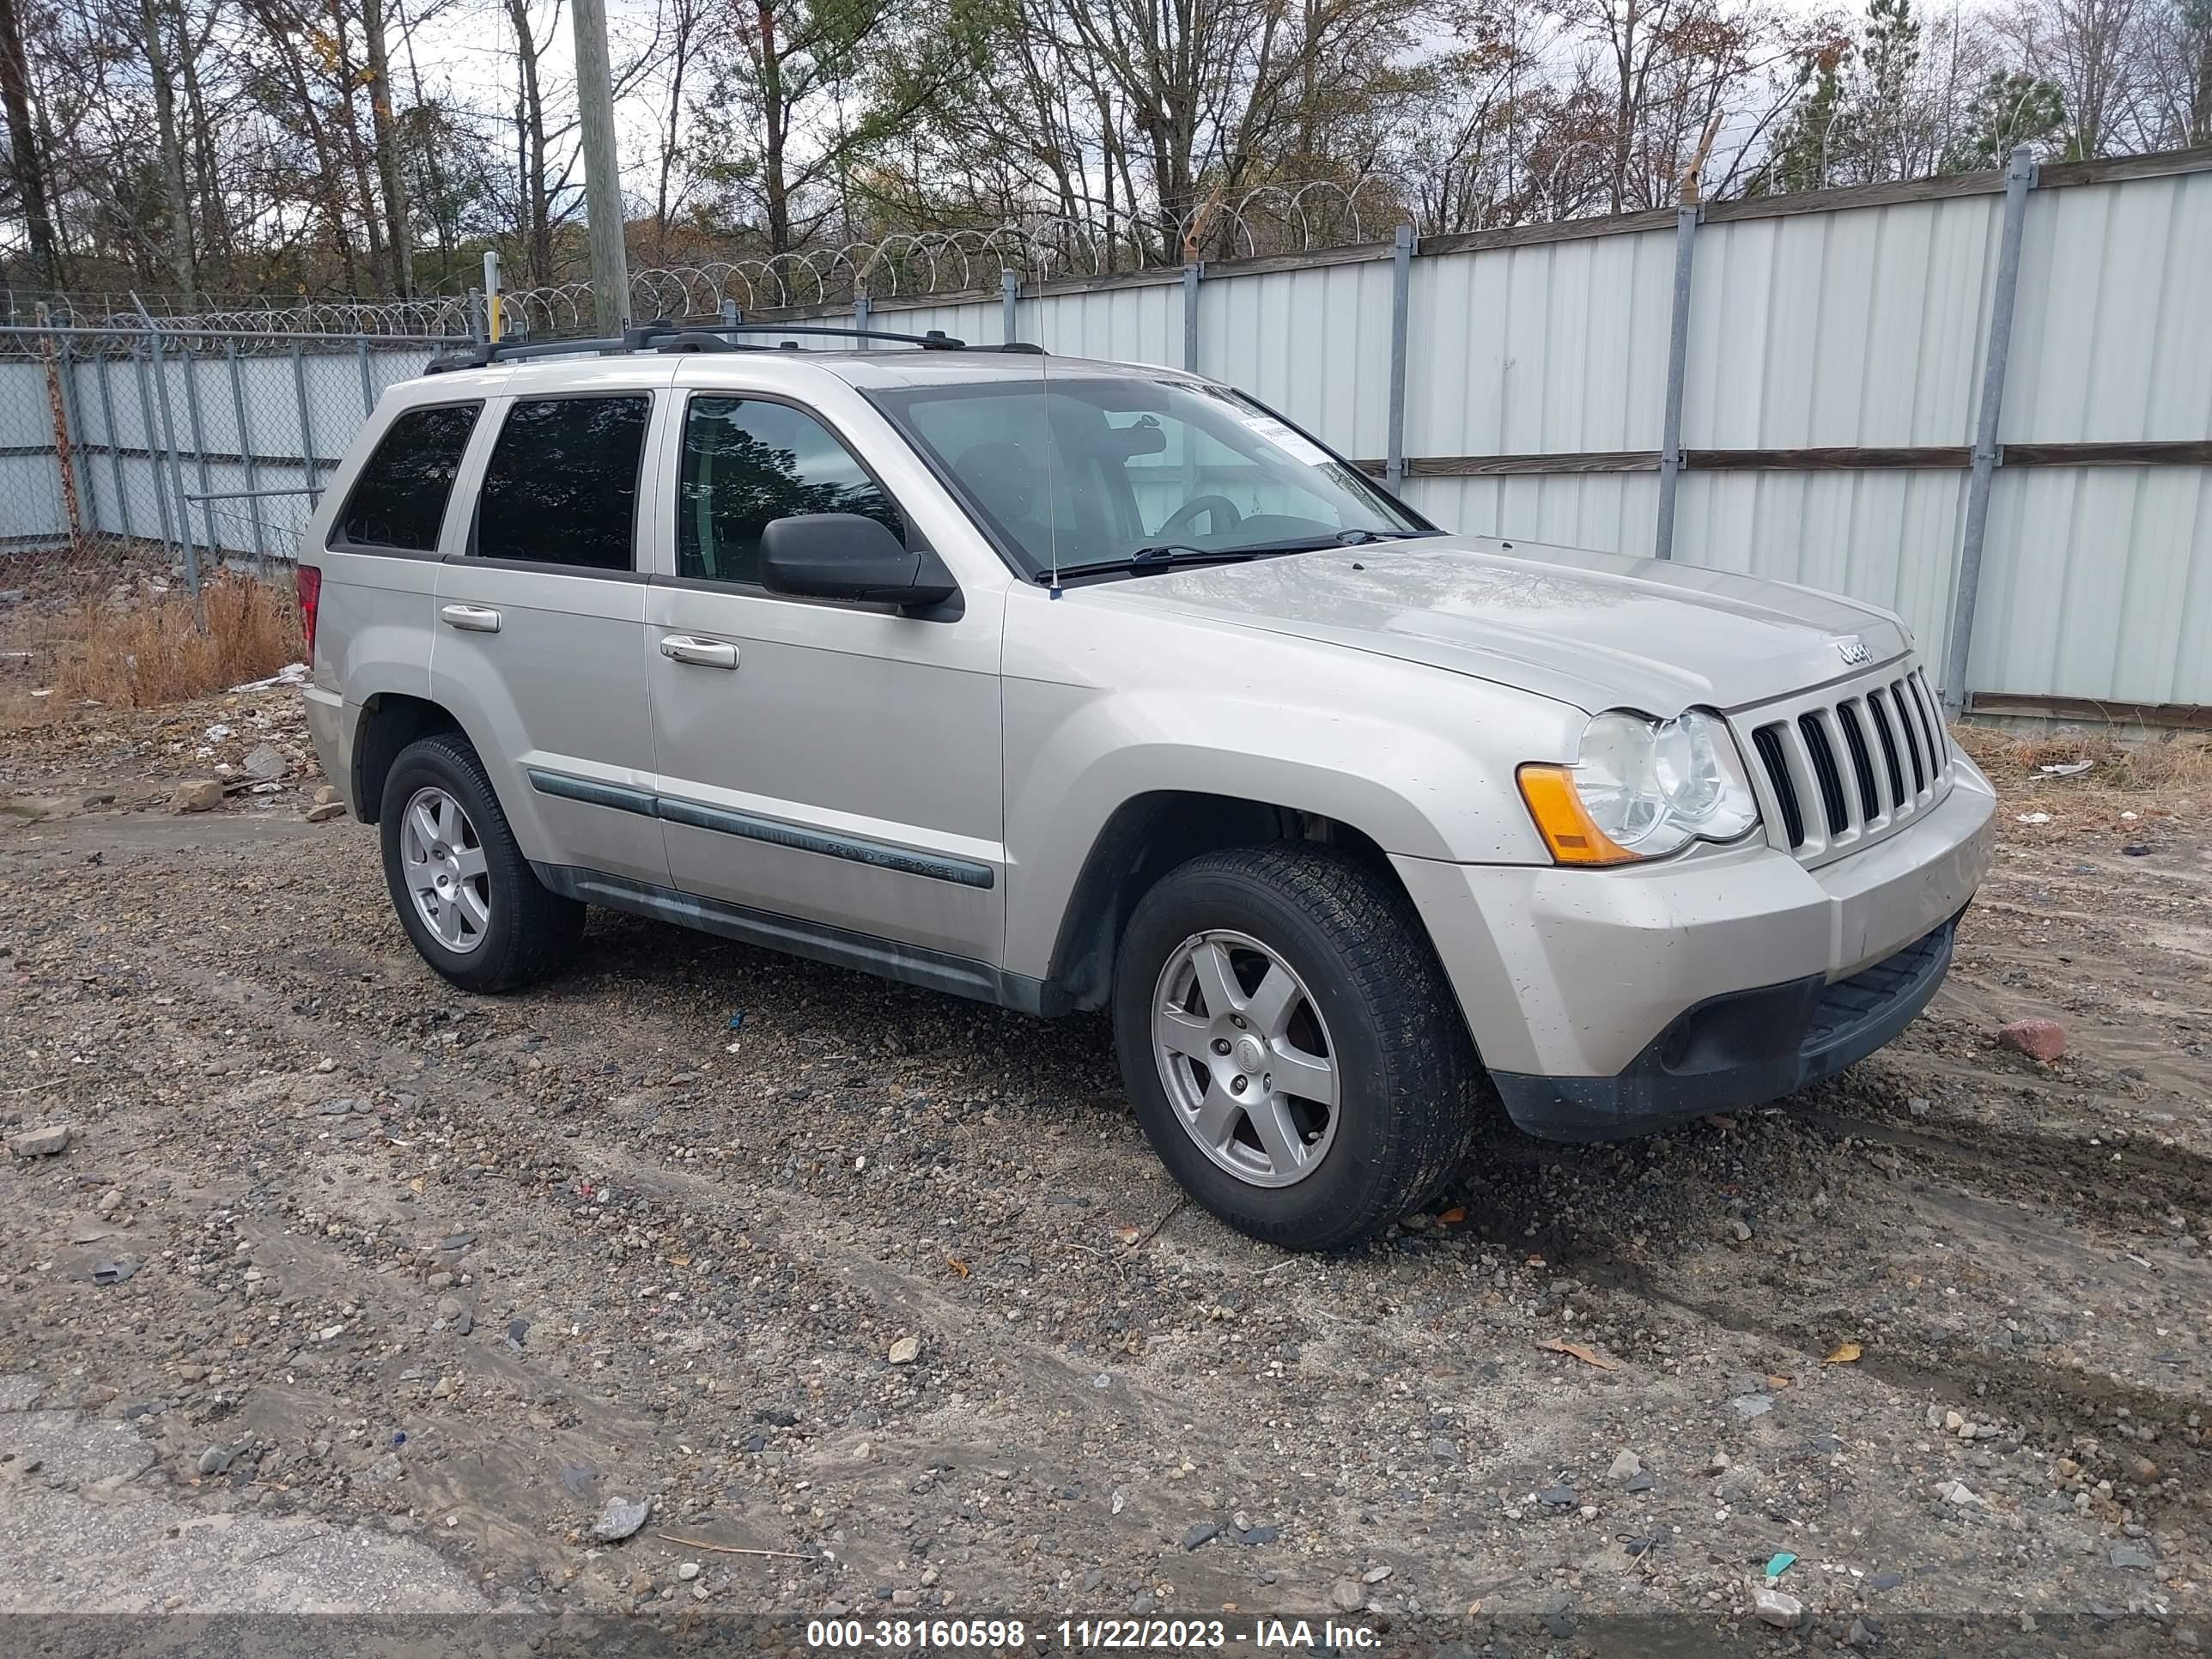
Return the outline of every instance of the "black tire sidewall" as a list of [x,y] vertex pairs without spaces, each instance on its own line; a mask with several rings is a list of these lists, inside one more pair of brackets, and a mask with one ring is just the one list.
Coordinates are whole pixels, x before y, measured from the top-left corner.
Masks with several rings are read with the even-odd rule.
[[[1116,1048],[1129,1097],[1146,1139],[1176,1179],[1212,1212],[1243,1232],[1291,1249],[1313,1249],[1351,1243],[1372,1228],[1351,1223],[1372,1212],[1392,1181],[1401,1129],[1389,1081],[1395,1071],[1375,1010],[1328,931],[1258,878],[1229,870],[1187,870],[1170,875],[1139,903],[1122,940],[1114,1012]],[[1194,935],[1214,930],[1235,930],[1263,942],[1291,964],[1318,1006],[1334,1051],[1340,1095],[1335,1136],[1318,1170],[1291,1186],[1269,1188],[1243,1182],[1211,1160],[1184,1128],[1158,1073],[1151,1026],[1151,1004],[1160,972],[1172,951]]]
[[[444,977],[468,989],[501,988],[509,979],[523,909],[535,896],[535,881],[480,767],[465,764],[447,741],[433,737],[412,744],[396,759],[387,775],[379,817],[383,865],[392,902],[404,930],[425,960]],[[462,804],[485,851],[490,895],[490,922],[477,948],[465,953],[451,951],[418,915],[405,880],[400,847],[402,815],[408,802],[419,789],[433,786],[444,789]]]

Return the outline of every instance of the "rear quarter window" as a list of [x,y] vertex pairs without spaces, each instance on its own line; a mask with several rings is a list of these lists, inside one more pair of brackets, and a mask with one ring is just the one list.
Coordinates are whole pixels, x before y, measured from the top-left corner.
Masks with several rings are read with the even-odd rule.
[[398,416],[379,441],[350,491],[333,537],[333,545],[434,553],[447,505],[482,404],[472,402],[409,410]]

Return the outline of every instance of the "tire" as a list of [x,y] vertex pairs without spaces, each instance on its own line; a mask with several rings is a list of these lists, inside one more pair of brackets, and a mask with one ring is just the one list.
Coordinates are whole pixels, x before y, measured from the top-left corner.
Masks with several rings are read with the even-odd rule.
[[[1481,1104],[1480,1070],[1455,999],[1408,899],[1384,873],[1336,848],[1290,842],[1202,854],[1171,871],[1140,901],[1119,945],[1113,1006],[1116,1048],[1125,1084],[1146,1138],[1177,1181],[1205,1207],[1237,1231],[1288,1249],[1323,1250],[1351,1247],[1434,1198],[1468,1152]],[[1278,966],[1288,971],[1293,1012],[1285,1024],[1273,1012],[1285,994],[1269,980]],[[1323,1108],[1316,1057],[1331,1063],[1335,1104]],[[1185,1055],[1175,1044],[1201,1046],[1205,1057]],[[1262,1036],[1267,1019],[1281,1025],[1280,1036]]]
[[[420,738],[399,753],[386,776],[379,816],[384,869],[392,904],[416,950],[440,975],[464,990],[489,994],[518,989],[555,973],[572,957],[583,928],[585,905],[548,890],[538,880],[517,843],[480,759],[464,736],[447,731]],[[425,873],[446,881],[453,897],[425,895],[439,917],[434,923],[416,900],[415,889]],[[410,856],[427,851],[432,855],[410,866]],[[441,803],[451,803],[459,816],[447,816]],[[410,808],[427,813],[409,823]]]

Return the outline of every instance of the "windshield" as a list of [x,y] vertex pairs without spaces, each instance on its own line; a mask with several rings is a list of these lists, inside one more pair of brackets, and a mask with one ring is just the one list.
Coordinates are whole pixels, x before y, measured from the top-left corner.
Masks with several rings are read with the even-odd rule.
[[1149,550],[1223,554],[1357,539],[1423,533],[1430,527],[1346,464],[1239,395],[1218,387],[1123,377],[1060,377],[1046,370],[1037,380],[988,382],[874,392],[872,395],[931,459],[1006,552],[1032,577],[1076,567],[1119,562]]

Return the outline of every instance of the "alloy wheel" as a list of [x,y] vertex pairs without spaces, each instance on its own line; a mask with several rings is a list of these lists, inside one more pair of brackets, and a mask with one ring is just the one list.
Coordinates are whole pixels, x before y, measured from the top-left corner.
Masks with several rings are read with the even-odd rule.
[[1179,1122],[1212,1162],[1249,1185],[1278,1188],[1298,1182],[1317,1169],[1334,1141],[1339,1121],[1340,1076],[1336,1054],[1318,1006],[1297,974],[1277,951],[1249,935],[1226,930],[1193,934],[1170,953],[1156,984],[1152,1021],[1156,1063]]
[[416,792],[404,806],[400,826],[400,855],[407,888],[420,919],[449,951],[465,955],[481,945],[491,918],[491,895],[486,854],[476,828],[459,800],[441,787],[428,786]]

